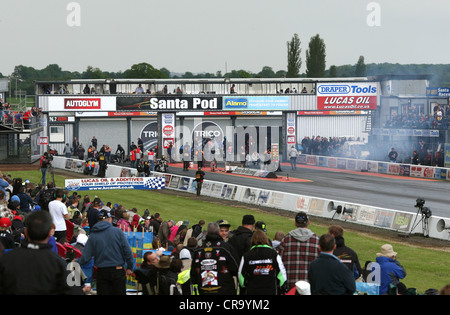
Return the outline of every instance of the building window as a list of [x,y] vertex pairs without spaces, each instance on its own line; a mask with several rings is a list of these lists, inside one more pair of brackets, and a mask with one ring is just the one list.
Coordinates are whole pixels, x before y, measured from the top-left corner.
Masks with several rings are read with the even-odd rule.
[[64,126],[50,126],[50,142],[54,143],[56,142],[60,142],[64,143],[65,138],[64,135]]

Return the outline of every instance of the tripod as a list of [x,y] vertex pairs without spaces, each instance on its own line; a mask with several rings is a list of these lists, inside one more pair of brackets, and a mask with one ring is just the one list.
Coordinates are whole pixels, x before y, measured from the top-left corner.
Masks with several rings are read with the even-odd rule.
[[[418,209],[416,216],[411,229],[409,235],[411,235],[413,230],[422,222],[422,230],[423,236],[428,237],[429,235],[429,231],[428,220],[431,215],[431,211],[426,207],[419,206]],[[419,215],[420,212],[421,214],[421,218],[417,222],[417,219]]]

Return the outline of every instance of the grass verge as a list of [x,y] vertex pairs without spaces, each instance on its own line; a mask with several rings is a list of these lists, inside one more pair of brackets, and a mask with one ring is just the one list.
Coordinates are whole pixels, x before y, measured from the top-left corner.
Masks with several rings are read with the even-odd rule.
[[[288,216],[259,210],[253,207],[238,203],[226,203],[218,199],[197,197],[193,194],[175,192],[168,190],[157,191],[129,190],[118,190],[114,191],[97,191],[93,192],[83,191],[78,193],[87,194],[92,198],[97,195],[105,202],[109,201],[123,205],[127,208],[136,208],[141,215],[147,209],[152,213],[159,212],[164,220],[171,219],[177,221],[188,219],[192,225],[202,219],[209,222],[225,219],[230,222],[232,229],[239,227],[243,214],[253,214],[257,220],[264,221],[267,225],[269,238],[273,238],[275,232],[282,231],[286,234],[295,228],[293,219]],[[407,276],[404,280],[405,286],[416,288],[419,293],[423,293],[430,288],[440,289],[450,282],[450,251],[448,250],[450,243],[444,243],[446,248],[434,249],[410,245],[407,240],[397,241],[382,234],[384,233],[368,234],[347,229],[344,235],[347,245],[357,251],[362,267],[367,260],[374,261],[376,256],[382,244],[391,243],[398,254],[398,258],[407,271]],[[4,174],[10,174],[14,178],[20,177],[24,180],[28,179],[32,182],[36,183],[40,181],[41,175],[39,171],[13,171],[9,172],[4,170]],[[324,234],[331,223],[315,222],[313,217],[310,229],[318,235]],[[55,173],[55,181],[58,187],[64,186],[65,177]]]

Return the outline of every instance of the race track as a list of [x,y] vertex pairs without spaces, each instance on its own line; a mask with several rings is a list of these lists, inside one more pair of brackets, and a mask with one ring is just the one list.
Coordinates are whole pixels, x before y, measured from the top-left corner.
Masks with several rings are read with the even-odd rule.
[[[354,203],[390,209],[417,213],[418,208],[414,207],[418,197],[425,199],[425,206],[430,208],[433,216],[450,217],[450,196],[448,192],[450,188],[450,182],[442,180],[435,180],[362,172],[338,170],[334,170],[327,168],[298,165],[297,170],[293,171],[288,164],[282,164],[281,171],[275,173],[279,178],[275,180],[236,175],[222,171],[210,172],[209,168],[203,168],[207,172],[205,179],[265,189],[292,193],[334,200],[343,202]],[[194,177],[195,170],[183,171],[180,164],[174,164],[169,167],[170,173]]]

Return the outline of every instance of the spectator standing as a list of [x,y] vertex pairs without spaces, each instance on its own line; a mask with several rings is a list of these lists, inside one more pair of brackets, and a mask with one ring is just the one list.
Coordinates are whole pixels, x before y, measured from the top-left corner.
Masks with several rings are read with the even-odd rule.
[[312,295],[352,295],[356,290],[356,283],[352,273],[333,253],[336,247],[335,238],[329,234],[323,234],[319,240],[319,244],[320,254],[318,258],[311,262],[308,273],[308,282],[310,283]]
[[291,168],[292,170],[296,170],[296,161],[298,152],[293,145],[291,148],[289,152],[289,155],[291,164]]
[[278,247],[278,252],[280,255],[285,266],[287,274],[287,290],[292,289],[297,281],[307,281],[308,268],[311,262],[319,256],[319,237],[308,228],[310,221],[306,213],[301,211],[295,215],[295,223],[296,229],[289,232],[283,239]]
[[53,219],[47,211],[37,211],[32,213],[25,219],[25,232],[26,238],[22,246],[13,250],[7,255],[3,255],[0,259],[0,294],[7,295],[65,295],[71,293],[71,289],[67,283],[68,274],[65,261],[54,251],[48,241],[53,233]]
[[157,234],[161,245],[162,246],[166,249],[168,249],[169,245],[169,238],[171,229],[174,224],[174,222],[173,220],[169,220],[167,221],[163,221],[160,226]]
[[229,234],[230,230],[230,223],[226,220],[220,220],[218,221],[219,227],[219,235],[221,236],[224,241],[228,241]]
[[406,276],[406,270],[400,263],[397,259],[397,252],[394,251],[392,245],[388,244],[381,245],[381,252],[377,254],[376,261],[380,266],[380,294],[387,294],[390,284],[396,286],[400,283],[400,279],[404,279]]
[[352,249],[345,245],[345,241],[343,236],[344,232],[343,227],[334,225],[328,228],[328,233],[335,238],[336,246],[335,250],[333,251],[333,255],[339,258],[349,269],[349,270],[353,272],[355,279],[359,278],[362,274],[362,268],[361,268],[357,253]]
[[78,148],[80,144],[77,138],[78,137],[74,137],[72,143],[72,149],[74,154],[77,154],[78,150]]
[[65,146],[63,152],[64,153],[66,158],[70,158],[71,156],[71,148],[68,142]]
[[197,169],[195,176],[196,186],[196,195],[199,196],[200,196],[203,182],[204,181],[205,173],[199,165],[198,171]]
[[47,152],[45,152],[41,158],[40,162],[40,166],[42,175],[42,185],[45,186],[46,182],[46,176],[48,168],[51,167],[51,162],[50,160]]
[[420,161],[418,152],[416,151],[418,150],[414,150],[412,160],[412,164],[417,165],[419,165],[419,161]]
[[241,260],[239,268],[238,277],[240,286],[245,289],[245,293],[248,295],[276,295],[280,294],[281,290],[285,283],[286,279],[286,271],[280,256],[278,254],[270,245],[266,233],[260,230],[256,230],[253,234],[251,241],[252,249],[245,253]]
[[96,149],[98,148],[98,141],[94,135],[93,138],[92,137],[91,142],[92,146]]
[[66,196],[64,190],[57,188],[55,196],[56,199],[50,202],[49,202],[48,206],[49,212],[52,218],[55,225],[55,233],[54,235],[57,241],[62,244],[67,242],[67,231],[66,224],[65,220],[70,220],[70,215],[65,204],[65,200]]
[[82,254],[78,261],[82,265],[88,263],[93,257],[97,270],[97,295],[126,295],[126,277],[132,273],[133,267],[133,254],[125,235],[120,229],[115,228],[112,224],[112,216],[106,211],[102,211],[98,218],[98,223],[93,227],[91,227],[89,237]]
[[396,162],[398,155],[397,150],[396,152],[395,148],[391,148],[391,150],[388,155],[389,159],[391,163],[396,163]]
[[[238,270],[238,263],[232,247],[226,241],[225,243],[219,234],[219,225],[215,222],[208,223],[206,238],[199,247],[195,249],[192,262],[190,274],[192,283],[200,295],[235,295],[237,291],[234,278],[237,274]],[[212,253],[214,253],[214,259],[212,259]]]
[[251,240],[254,228],[255,228],[255,219],[253,215],[244,215],[242,219],[242,225],[237,228],[237,229],[233,231],[233,234],[228,241],[230,245],[232,245],[236,252],[239,262],[243,255],[251,249]]
[[78,157],[80,160],[84,160],[85,152],[85,151],[84,147],[80,144],[77,148],[77,149],[76,153]]
[[89,208],[87,210],[87,216],[89,225],[91,229],[98,221],[99,215],[100,213],[101,201],[99,198],[95,198],[91,204],[89,204]]

